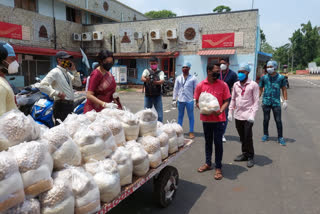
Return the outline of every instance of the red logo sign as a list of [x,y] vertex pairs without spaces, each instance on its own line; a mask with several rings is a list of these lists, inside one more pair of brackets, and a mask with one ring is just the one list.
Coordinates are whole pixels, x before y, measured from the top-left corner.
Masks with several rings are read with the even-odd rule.
[[0,22],[0,37],[10,38],[15,39],[22,40],[22,26],[20,25],[12,24],[10,23]]
[[234,47],[234,42],[235,34],[233,33],[227,33],[225,34],[215,34],[203,35],[202,38],[202,48],[221,48],[230,47]]

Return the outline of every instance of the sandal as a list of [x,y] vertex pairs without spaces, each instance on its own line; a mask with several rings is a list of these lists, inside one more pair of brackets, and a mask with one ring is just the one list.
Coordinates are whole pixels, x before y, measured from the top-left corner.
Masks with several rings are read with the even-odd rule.
[[221,169],[217,169],[215,170],[214,179],[217,180],[221,180],[223,177]]
[[212,170],[212,166],[207,165],[209,164],[205,164],[199,168],[198,171],[200,173],[210,170]]

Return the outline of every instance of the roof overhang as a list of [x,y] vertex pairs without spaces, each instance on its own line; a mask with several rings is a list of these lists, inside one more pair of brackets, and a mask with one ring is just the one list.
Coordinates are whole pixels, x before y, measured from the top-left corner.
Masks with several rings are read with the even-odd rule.
[[47,48],[29,47],[28,46],[12,45],[14,49],[15,53],[21,53],[23,54],[38,55],[55,56],[57,52],[61,51],[65,51],[66,52],[74,57],[82,57],[81,52],[70,51],[64,50],[59,50]]
[[205,56],[220,56],[229,55],[233,55],[237,52],[236,51],[235,49],[220,49],[218,50],[200,50],[198,51],[198,55]]
[[118,59],[130,59],[143,58],[147,59],[151,57],[164,58],[177,58],[175,57],[179,56],[179,52],[175,51],[173,52],[162,52],[144,53],[114,53],[114,57]]

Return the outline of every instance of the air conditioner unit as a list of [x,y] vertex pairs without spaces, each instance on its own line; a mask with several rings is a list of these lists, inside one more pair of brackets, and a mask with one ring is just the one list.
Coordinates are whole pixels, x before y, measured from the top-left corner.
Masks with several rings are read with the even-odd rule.
[[153,40],[160,40],[161,38],[160,34],[160,30],[156,29],[158,30],[151,30],[150,33],[150,38]]
[[82,33],[82,41],[91,41],[92,40],[92,36],[91,32],[84,32],[86,33]]
[[81,34],[75,33],[73,33],[72,36],[73,40],[76,41],[81,41]]
[[171,29],[167,29],[166,34],[166,36],[168,40],[172,40],[177,39],[177,29],[173,28]]
[[135,40],[140,39],[144,38],[143,37],[143,36],[142,32],[134,32],[134,38]]
[[103,36],[102,32],[96,31],[94,31],[93,34],[93,40],[103,40]]

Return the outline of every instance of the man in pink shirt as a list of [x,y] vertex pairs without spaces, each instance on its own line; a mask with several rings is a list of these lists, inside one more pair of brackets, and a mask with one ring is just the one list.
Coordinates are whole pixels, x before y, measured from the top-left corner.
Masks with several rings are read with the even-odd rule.
[[203,121],[203,127],[205,138],[206,145],[205,146],[206,159],[206,163],[198,169],[199,173],[212,169],[212,163],[213,141],[215,146],[215,168],[216,168],[214,177],[216,180],[220,180],[223,178],[221,169],[222,165],[223,148],[222,137],[224,133],[224,129],[226,120],[225,111],[229,103],[230,96],[230,92],[227,84],[223,81],[218,79],[220,75],[220,64],[208,64],[207,69],[207,78],[197,85],[195,91],[194,98],[196,102],[197,107],[199,108],[199,98],[202,92],[210,93],[216,97],[218,101],[220,106],[220,110],[210,115],[206,115],[200,114],[200,120]]
[[254,81],[250,80],[248,77],[250,70],[249,64],[241,64],[239,69],[238,74],[239,81],[234,84],[231,101],[229,108],[229,112],[228,120],[232,121],[233,113],[235,119],[237,131],[238,131],[242,145],[242,154],[236,157],[234,161],[248,161],[246,165],[250,168],[254,166],[254,155],[253,138],[252,129],[254,122],[255,115],[258,110],[259,102],[259,88],[258,84]]

